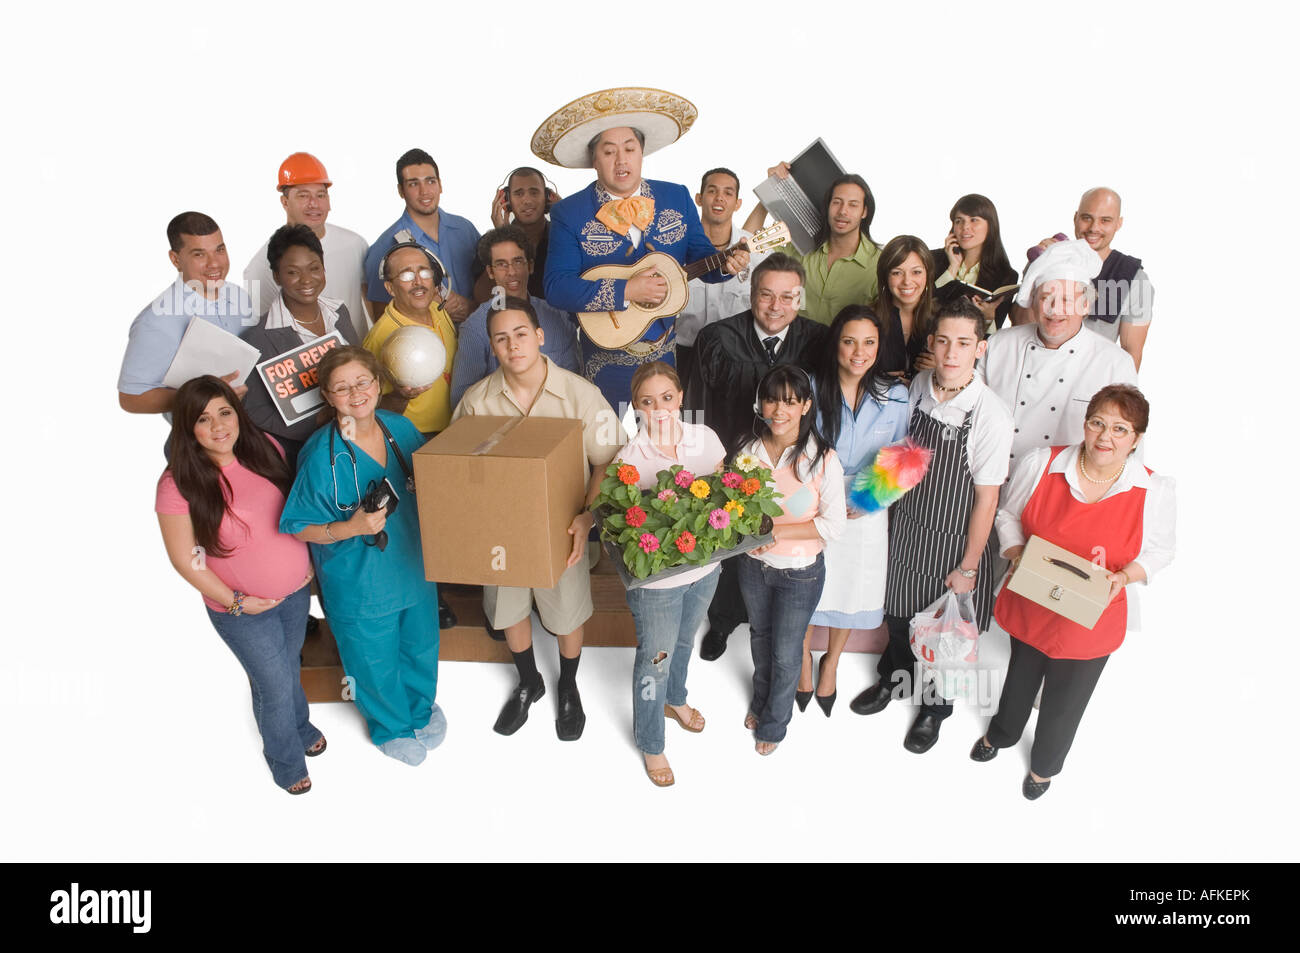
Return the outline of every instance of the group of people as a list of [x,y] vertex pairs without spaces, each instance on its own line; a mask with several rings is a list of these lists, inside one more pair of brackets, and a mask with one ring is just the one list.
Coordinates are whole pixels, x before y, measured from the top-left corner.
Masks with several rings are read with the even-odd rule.
[[[167,229],[177,281],[133,323],[118,389],[124,410],[169,415],[172,427],[156,507],[171,563],[203,596],[214,626],[248,672],[266,759],[277,784],[296,795],[311,788],[304,759],[325,750],[298,681],[312,575],[372,740],[385,754],[414,766],[445,737],[446,719],[436,703],[439,630],[455,619],[423,572],[411,454],[460,416],[561,417],[581,421],[591,504],[611,460],[636,466],[643,489],[674,463],[700,474],[748,460],[771,471],[783,509],[765,546],[627,591],[638,639],[633,675],[634,738],[654,785],[675,783],[665,752],[665,718],[696,734],[706,721],[687,701],[687,669],[698,629],[708,621],[700,657],[720,658],[733,629],[748,620],[754,672],[747,724],[762,756],[783,742],[796,705],[834,709],[838,661],[854,629],[887,629],[878,682],[852,700],[852,711],[867,715],[914,694],[920,709],[903,742],[910,752],[929,751],[953,706],[920,677],[909,643],[909,621],[946,592],[971,593],[981,631],[994,619],[1012,636],[1012,659],[997,716],[970,753],[979,762],[1016,743],[1042,685],[1039,725],[1023,793],[1036,798],[1060,769],[1102,665],[1125,636],[1127,585],[1144,582],[1173,558],[1173,486],[1135,458],[1150,410],[1136,385],[1152,295],[1141,261],[1109,248],[1121,221],[1119,196],[1107,188],[1086,191],[1075,214],[1075,241],[1060,234],[1037,245],[1022,275],[1009,264],[993,202],[973,193],[955,202],[941,248],[904,234],[878,246],[869,234],[876,200],[861,175],[840,176],[822,197],[823,231],[806,257],[789,247],[753,255],[742,242],[766,222],[762,205],[739,228],[740,178],[724,167],[705,172],[693,203],[686,187],[642,177],[642,158],[682,133],[638,99],[626,110],[571,104],[539,127],[532,147],[547,162],[596,170],[593,184],[563,200],[539,169],[515,168],[492,199],[490,232],[441,209],[442,182],[433,157],[415,148],[395,163],[404,214],[372,244],[328,222],[330,181],[320,160],[299,152],[284,161],[277,180],[286,220],[246,269],[247,291],[225,281],[230,259],[215,220],[194,211],[176,216]],[[587,543],[595,520],[587,508],[572,517],[569,567],[551,590],[484,586],[486,624],[510,648],[519,677],[494,726],[501,735],[517,732],[546,688],[534,658],[530,617],[533,606],[560,649],[556,736],[576,741],[587,720],[576,681],[585,624],[592,614]],[[162,382],[194,315],[242,337],[267,359],[336,333],[342,338],[316,365],[322,412],[288,425],[265,385],[217,367],[173,390]],[[1105,562],[1112,602],[1090,631],[997,586],[1032,534]],[[602,348],[574,318],[659,306],[675,278],[661,267],[585,277],[596,264],[634,265],[652,251],[685,265],[712,257],[718,267],[692,280],[686,308],[654,319],[626,348]],[[849,501],[848,488],[883,448],[907,436],[932,454],[926,477],[889,509],[865,513]],[[442,342],[447,366],[429,386],[397,386],[381,358],[389,335],[410,324],[430,328]],[[814,670],[809,632],[828,625],[828,649]],[[637,418],[634,434],[619,425],[629,404]]]

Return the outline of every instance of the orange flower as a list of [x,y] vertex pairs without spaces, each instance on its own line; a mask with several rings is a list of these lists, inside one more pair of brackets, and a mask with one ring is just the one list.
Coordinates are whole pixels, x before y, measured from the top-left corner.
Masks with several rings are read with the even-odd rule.
[[747,496],[752,496],[760,490],[762,485],[759,479],[750,477],[744,480],[740,490]]
[[640,477],[638,470],[634,466],[625,464],[619,467],[617,471],[617,477],[624,485],[634,485],[639,481]]

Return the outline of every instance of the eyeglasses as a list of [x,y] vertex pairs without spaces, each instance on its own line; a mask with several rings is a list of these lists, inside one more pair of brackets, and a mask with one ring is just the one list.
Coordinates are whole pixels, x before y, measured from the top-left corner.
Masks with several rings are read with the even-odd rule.
[[[1100,417],[1093,417],[1088,419],[1085,423],[1086,428],[1094,434],[1103,434],[1107,429],[1107,425]],[[1133,431],[1128,427],[1122,424],[1115,424],[1110,426],[1109,430],[1112,437],[1118,440],[1123,440],[1132,435]]]
[[407,269],[397,274],[396,280],[406,283],[414,281],[417,276],[424,280],[432,280],[434,273],[430,268],[424,267],[417,270]]
[[527,260],[523,257],[516,257],[509,260],[496,260],[492,263],[492,267],[512,271],[524,270],[527,266]]
[[778,300],[784,305],[791,306],[798,304],[799,296],[793,293],[784,293],[779,296],[772,292],[767,290],[762,290],[757,293],[756,297],[759,302],[765,305],[769,305]]
[[357,379],[352,385],[343,384],[339,384],[329,389],[329,393],[338,397],[345,397],[351,394],[355,390],[366,391],[374,384],[376,379],[373,377],[365,377]]

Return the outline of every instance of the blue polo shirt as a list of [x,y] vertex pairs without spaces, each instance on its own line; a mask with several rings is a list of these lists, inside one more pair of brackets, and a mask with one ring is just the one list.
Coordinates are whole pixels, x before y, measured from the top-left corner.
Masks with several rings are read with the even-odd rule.
[[138,395],[163,386],[163,379],[171,365],[192,316],[196,315],[239,337],[258,322],[250,298],[240,286],[231,282],[223,282],[214,301],[187,286],[178,274],[177,280],[148,305],[133,321],[118,380],[118,392],[130,395]]
[[391,300],[380,274],[380,265],[385,254],[393,246],[396,233],[404,229],[409,231],[416,242],[434,253],[450,274],[451,290],[467,298],[472,298],[474,276],[473,269],[480,234],[468,219],[449,213],[439,208],[439,241],[434,241],[415,224],[408,210],[369,247],[364,264],[367,298],[372,301],[386,303]]

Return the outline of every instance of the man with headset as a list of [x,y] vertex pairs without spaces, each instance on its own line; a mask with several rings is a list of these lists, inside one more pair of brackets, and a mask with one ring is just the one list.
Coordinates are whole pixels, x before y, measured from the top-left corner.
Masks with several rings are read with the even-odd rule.
[[[810,372],[815,366],[828,333],[826,327],[799,314],[805,273],[798,260],[777,251],[762,260],[751,272],[750,309],[703,327],[696,339],[692,378],[688,383],[690,406],[703,409],[705,423],[715,431],[729,449],[737,446],[745,437],[754,435],[757,386],[770,367],[780,363],[795,364]],[[724,560],[717,590],[709,609],[709,628],[701,642],[700,657],[712,661],[723,655],[730,632],[746,619],[734,560]]]
[[[560,200],[560,195],[540,170],[524,165],[513,170],[495,193],[490,213],[493,226],[498,229],[509,224],[516,226],[522,230],[533,250],[533,260],[526,293],[535,301],[544,298],[544,272],[549,239],[549,212],[552,204]],[[479,276],[475,286],[474,301],[481,304],[490,297],[495,282],[485,273]]]
[[426,151],[416,148],[404,153],[396,162],[398,193],[407,204],[402,216],[371,245],[366,255],[364,272],[371,317],[377,321],[391,295],[380,269],[381,261],[395,241],[398,232],[407,232],[414,241],[438,257],[450,282],[450,291],[443,297],[446,310],[454,322],[464,320],[472,309],[470,298],[474,282],[474,262],[479,233],[469,220],[441,209],[442,182],[437,165]]

